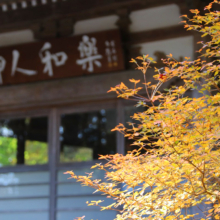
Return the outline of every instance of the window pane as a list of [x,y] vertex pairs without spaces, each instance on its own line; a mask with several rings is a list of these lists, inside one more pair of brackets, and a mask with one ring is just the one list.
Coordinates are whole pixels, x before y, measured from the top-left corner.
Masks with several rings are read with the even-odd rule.
[[0,214],[1,216],[1,220],[13,220],[17,219],[28,220],[32,219],[30,220],[48,220],[49,218],[49,212],[22,212],[24,213],[20,212],[14,212],[16,213],[10,212],[12,213],[2,213]]
[[61,119],[60,136],[61,143],[60,150],[60,161],[63,162],[89,161],[94,159],[98,159],[98,155],[113,154],[116,152],[116,133],[110,130],[115,127],[116,123],[116,110],[103,110],[93,112],[62,115]]
[[[98,219],[111,220],[116,218],[117,212],[115,211],[110,210],[100,211],[97,207],[96,209],[92,208],[88,209],[88,208],[84,210],[80,209],[64,211],[62,210],[57,211],[57,215],[56,219],[59,220],[71,220],[75,219],[80,216],[86,216],[86,219]],[[11,220],[10,218],[9,220]]]
[[[66,179],[69,177],[63,173],[67,171],[65,170],[59,170],[57,174],[57,195],[62,197],[63,196],[84,196],[85,199],[85,195],[90,195],[95,191],[93,188],[87,187],[82,186],[79,182],[77,182],[73,179]],[[84,167],[74,166],[70,169],[77,175],[85,175],[85,173],[90,173],[91,171],[90,165],[87,166],[89,167]],[[93,178],[96,179],[104,179],[105,173],[103,170],[95,169],[93,171]],[[96,195],[100,194],[97,191]]]
[[0,120],[0,166],[6,166],[20,164],[32,165],[39,164],[44,164],[48,162],[48,155],[47,132],[47,117],[40,117],[38,118],[12,119],[4,120]]
[[9,220],[16,219],[27,220],[28,218],[32,220],[49,220],[48,212],[49,214],[49,198],[50,190],[49,183],[50,175],[49,171],[34,171],[28,172],[14,173],[12,172],[8,173],[0,174],[0,220]]

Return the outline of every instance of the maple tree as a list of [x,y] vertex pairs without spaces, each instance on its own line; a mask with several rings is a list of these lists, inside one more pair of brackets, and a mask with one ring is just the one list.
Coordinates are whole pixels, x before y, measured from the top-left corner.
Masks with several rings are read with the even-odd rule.
[[[146,107],[146,111],[134,114],[132,118],[140,122],[128,129],[123,124],[119,124],[114,130],[121,132],[126,137],[134,139],[134,144],[140,148],[124,155],[116,154],[99,157],[108,161],[104,164],[97,164],[91,168],[105,170],[105,180],[93,179],[91,173],[84,176],[77,176],[71,171],[65,172],[84,185],[94,188],[108,197],[114,199],[114,203],[106,207],[102,205],[101,201],[91,201],[89,205],[101,206],[101,210],[111,209],[119,211],[115,219],[119,220],[132,219],[153,219],[157,220],[166,219],[201,219],[220,218],[220,151],[219,147],[220,133],[220,86],[219,70],[220,66],[220,12],[212,10],[213,4],[220,4],[220,1],[215,0],[205,8],[206,12],[203,16],[198,10],[190,10],[194,14],[191,19],[184,15],[185,28],[202,33],[202,37],[209,36],[208,41],[201,41],[200,57],[193,61],[186,57],[184,61],[180,62],[174,59],[171,54],[163,62],[165,66],[162,70],[155,68],[156,85],[146,81],[147,70],[155,61],[147,55],[131,60],[144,75],[144,86],[138,86],[140,80],[129,80],[134,84],[134,88],[130,89],[123,82],[110,90],[117,93],[118,97],[127,99],[131,98],[137,100],[139,105]],[[160,91],[161,85],[177,76],[183,82],[181,86],[174,86],[164,91]],[[203,217],[198,217],[197,213],[190,213],[188,209],[204,203]],[[198,98],[190,98],[184,94],[189,90],[198,90],[202,95]],[[146,89],[146,98],[138,93],[142,89]],[[145,148],[145,153],[140,152]]]

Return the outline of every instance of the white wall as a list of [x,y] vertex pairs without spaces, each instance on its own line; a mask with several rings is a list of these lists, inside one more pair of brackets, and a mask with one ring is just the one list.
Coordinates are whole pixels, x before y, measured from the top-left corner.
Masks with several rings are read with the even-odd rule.
[[130,16],[132,23],[130,27],[130,31],[132,32],[136,32],[145,30],[149,30],[166,27],[176,25],[181,21],[180,16],[181,16],[179,7],[175,4],[171,4],[169,5],[163,6],[145,9],[141,10],[133,11]]
[[115,23],[117,22],[118,18],[118,16],[116,15],[110,15],[112,16],[108,16],[91,19],[84,20],[76,22],[74,26],[74,35],[89,33],[101,31],[104,31],[112,29],[116,29],[117,27]]
[[156,56],[154,54],[156,51],[163,52],[167,55],[172,54],[174,58],[179,59],[180,56],[185,57],[190,57],[193,59],[194,54],[193,47],[193,38],[192,36],[189,36],[185,37],[175,38],[171,39],[158,41],[153,42],[145,43],[134,45],[135,46],[141,46],[141,54],[139,55],[147,54],[155,59],[156,59]]
[[[131,32],[135,32],[160,28],[176,25],[178,25],[181,20],[180,17],[181,16],[179,7],[175,4],[171,4],[169,5],[163,6],[145,9],[141,10],[133,11],[130,15],[131,20],[132,22],[130,26],[130,30]],[[118,19],[118,15],[110,15],[112,16],[107,16],[79,21],[74,25],[74,33],[75,35],[95,32],[108,30],[117,28],[116,23]]]
[[5,46],[17,45],[18,44],[27,43],[35,41],[33,33],[31,30],[27,29],[28,30],[15,31],[11,32],[3,33],[0,34],[0,47]]

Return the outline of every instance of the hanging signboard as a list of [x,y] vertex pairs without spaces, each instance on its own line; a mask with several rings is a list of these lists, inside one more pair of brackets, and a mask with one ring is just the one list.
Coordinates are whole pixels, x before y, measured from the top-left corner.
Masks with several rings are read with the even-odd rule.
[[5,85],[23,83],[54,79],[78,76],[94,74],[123,70],[124,66],[122,49],[120,39],[120,35],[118,30],[112,30],[103,32],[56,39],[45,41],[30,43],[9,47],[0,48],[0,85]]

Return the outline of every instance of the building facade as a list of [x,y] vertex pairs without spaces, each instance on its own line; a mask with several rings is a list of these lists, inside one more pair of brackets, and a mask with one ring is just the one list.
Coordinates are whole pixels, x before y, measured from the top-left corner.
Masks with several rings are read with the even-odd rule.
[[[132,102],[127,102],[117,99],[115,94],[107,92],[109,88],[122,82],[129,84],[129,78],[139,79],[143,75],[128,64],[130,59],[139,55],[148,54],[154,58],[161,66],[161,58],[170,53],[178,60],[188,57],[195,58],[196,43],[199,36],[193,32],[185,31],[181,22],[180,14],[187,14],[190,8],[201,8],[205,5],[206,1],[168,0],[93,0],[0,0],[0,122],[0,220],[20,219],[25,220],[69,220],[85,215],[87,219],[113,219],[117,213],[110,211],[100,212],[98,208],[85,206],[87,200],[98,200],[104,198],[99,194],[92,194],[93,190],[81,186],[62,173],[68,170],[72,170],[78,174],[91,173],[90,166],[96,162],[99,154],[123,153],[130,149],[128,141],[121,135],[110,131],[120,122],[124,123],[131,120],[130,115],[137,110]],[[94,171],[95,178],[103,178],[103,172]],[[148,80],[152,80],[153,68],[147,74]]]

